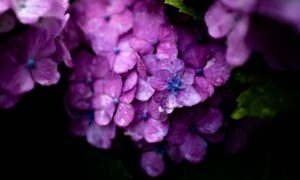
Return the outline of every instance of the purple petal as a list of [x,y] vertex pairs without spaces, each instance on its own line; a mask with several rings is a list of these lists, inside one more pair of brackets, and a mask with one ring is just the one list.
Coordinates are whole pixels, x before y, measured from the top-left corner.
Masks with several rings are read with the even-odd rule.
[[249,24],[249,19],[245,18],[242,18],[237,24],[233,30],[229,35],[227,39],[227,44],[228,46],[226,54],[226,58],[228,63],[235,66],[239,66],[245,63],[247,59],[248,59],[251,53],[251,50],[247,45],[245,41],[246,36],[248,32]]
[[137,90],[135,98],[140,101],[148,101],[153,95],[155,91],[151,86],[149,82],[148,81],[141,78],[138,79]]
[[41,85],[46,86],[52,85],[58,83],[59,79],[60,79],[60,75],[57,69],[57,63],[53,61],[50,59],[41,59],[36,61],[36,67],[31,71],[34,81]]
[[112,17],[109,23],[109,25],[117,30],[120,35],[125,33],[129,31],[133,26],[133,20],[132,13],[129,11],[127,10],[122,13],[114,15]]
[[138,75],[136,71],[133,71],[129,73],[126,78],[124,84],[123,88],[123,92],[124,92],[128,91],[132,89],[137,85],[138,79]]
[[114,72],[119,73],[117,74],[125,73],[134,68],[136,64],[138,59],[138,55],[134,52],[119,52],[121,53],[117,55],[114,62],[114,66],[113,68]]
[[135,113],[134,108],[133,109],[132,105],[123,103],[119,103],[118,108],[115,115],[114,120],[115,124],[121,127],[126,127],[133,121]]
[[214,54],[212,59],[209,60],[203,70],[204,71],[204,75],[209,82],[213,85],[216,86],[220,86],[224,85],[229,78],[230,76],[231,71],[231,67],[229,65],[226,61],[224,53],[221,51],[217,51],[212,54]]
[[136,89],[137,89],[136,87],[130,90],[131,91],[123,92],[120,98],[119,99],[120,102],[129,104],[130,103],[134,100],[136,93]]
[[90,33],[87,35],[92,43],[92,47],[96,54],[100,55],[103,53],[109,52],[113,50],[114,47],[116,47],[118,38],[118,33],[115,29],[105,26],[103,26],[95,32]]
[[153,45],[150,43],[144,40],[136,38],[131,38],[129,42],[131,47],[141,55],[145,55],[150,54],[153,52]]
[[114,74],[112,74],[108,76],[107,77],[105,80],[107,84],[110,84],[105,86],[104,87],[104,93],[105,93],[111,97],[114,98],[118,98],[121,94],[123,85],[122,80],[120,75]]
[[9,9],[9,6],[10,0],[1,0],[0,3],[0,15],[4,12]]
[[154,56],[156,55],[150,54],[147,55],[142,57],[142,61],[143,61],[148,71],[151,75],[155,75],[156,72],[159,68],[157,58]]
[[213,4],[206,13],[205,16],[205,21],[208,28],[208,31],[211,36],[215,38],[220,38],[224,37],[228,34],[235,24],[235,18],[236,14],[234,12],[230,12],[227,10],[225,8],[220,2],[217,2]]
[[165,168],[165,163],[164,165],[163,157],[159,154],[155,153],[157,152],[149,151],[151,152],[146,152],[142,154],[141,161],[140,163],[142,168],[149,176],[156,177],[162,174]]
[[187,86],[182,90],[180,91],[177,97],[177,101],[180,105],[187,106],[192,106],[198,104],[200,101],[201,103],[201,97],[195,90],[192,86]]
[[95,114],[95,122],[100,125],[106,125],[110,123],[112,119],[116,108],[112,98],[106,95],[101,94],[101,95],[96,96],[93,100],[93,107],[96,109]]
[[150,83],[152,87],[153,88],[157,90],[162,91],[166,89],[167,85],[167,81],[170,76],[171,76],[169,71],[167,70],[159,70],[157,71],[156,71],[155,75],[151,77],[150,78]]
[[92,105],[92,101],[93,93],[91,89],[87,84],[81,83],[77,83],[75,84],[71,84],[69,87],[67,95],[68,100],[71,106],[79,110],[86,110],[90,109]]
[[144,136],[146,141],[150,143],[154,143],[162,141],[167,134],[169,129],[169,122],[167,121],[164,122],[160,121],[150,118],[145,122],[144,131]]
[[169,143],[175,145],[179,145],[183,143],[187,136],[189,132],[188,131],[188,126],[184,119],[180,119],[176,121],[173,121],[168,134],[167,139]]
[[205,155],[206,155],[207,146],[207,142],[197,135],[188,135],[183,144],[181,144],[179,148],[180,148],[181,153],[185,159],[192,163],[197,163],[203,160]]
[[0,88],[8,92],[13,95],[17,96],[29,91],[33,89],[35,83],[31,76],[31,75],[27,69],[21,65],[19,65],[15,59],[10,55],[6,56],[2,56],[5,60],[0,61]]
[[87,142],[94,146],[103,149],[107,149],[111,147],[112,140],[115,136],[116,134],[116,128],[114,124],[113,123],[107,126],[100,126],[96,124],[93,124],[88,127],[87,132]]
[[176,43],[164,42],[163,43],[159,43],[158,47],[157,48],[156,57],[159,59],[176,59],[178,55],[177,43],[176,45]]
[[3,93],[0,89],[0,109],[2,108],[6,109],[11,108],[18,102],[19,98],[20,97],[14,96],[13,96],[4,92]]
[[208,60],[212,57],[211,52],[209,48],[201,45],[196,45],[192,44],[194,45],[189,46],[186,51],[182,54],[182,58],[185,63],[193,67],[194,68],[199,69],[203,69]]
[[196,91],[200,96],[201,98],[201,102],[205,101],[208,98],[212,96],[214,92],[214,88],[211,83],[207,81],[208,80],[203,77],[197,77],[196,76],[195,81],[194,87]]
[[132,140],[137,141],[139,141],[143,139],[144,137],[144,121],[136,120],[137,121],[133,121],[128,127],[126,127],[125,133],[124,131],[124,135],[130,136]]
[[206,114],[205,116],[199,117],[198,121],[196,122],[198,130],[202,133],[205,134],[213,134],[217,132],[222,125],[223,123],[223,116],[219,109],[216,109],[210,108]]
[[192,85],[194,82],[195,71],[193,69],[189,68],[185,68],[185,72],[183,74],[181,78],[185,86],[186,85]]
[[221,2],[225,4],[229,7],[235,10],[240,10],[244,12],[245,13],[249,13],[253,11],[255,7],[257,0],[221,0]]

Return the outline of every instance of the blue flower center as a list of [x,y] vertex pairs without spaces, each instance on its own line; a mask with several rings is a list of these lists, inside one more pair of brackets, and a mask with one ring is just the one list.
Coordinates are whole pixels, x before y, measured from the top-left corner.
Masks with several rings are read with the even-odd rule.
[[119,102],[119,99],[118,98],[115,98],[114,97],[113,102],[116,106]]
[[156,46],[161,42],[157,39],[156,39],[152,41],[152,43],[155,47]]
[[108,22],[110,19],[111,18],[110,15],[106,15],[103,17],[106,22]]
[[113,50],[114,54],[116,55],[120,53],[120,49],[118,47],[114,47]]
[[36,64],[35,60],[31,59],[29,59],[26,64],[26,67],[30,69],[33,69],[34,68]]
[[91,125],[94,121],[94,116],[95,110],[90,109],[92,110],[88,110],[86,111],[86,115],[88,122],[88,124]]
[[142,116],[142,120],[146,120],[150,117],[149,116],[147,112],[143,112]]
[[163,144],[156,144],[154,148],[154,150],[156,153],[164,155],[166,152],[166,146]]
[[197,126],[194,124],[193,124],[189,126],[189,132],[193,133],[197,133],[198,131]]
[[167,85],[167,90],[171,91],[174,95],[177,95],[179,91],[184,89],[183,82],[181,78],[177,75],[168,80]]
[[204,72],[202,69],[196,69],[196,75],[198,76],[202,76]]

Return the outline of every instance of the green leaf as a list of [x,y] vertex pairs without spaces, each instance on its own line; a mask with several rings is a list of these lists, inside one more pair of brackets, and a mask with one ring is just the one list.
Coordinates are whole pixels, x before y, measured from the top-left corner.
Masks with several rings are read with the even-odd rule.
[[269,81],[269,82],[262,84],[258,84],[254,85],[240,94],[236,100],[238,104],[236,108],[230,117],[236,120],[241,119],[245,117],[257,117],[265,119],[266,118],[272,118],[278,114],[283,112],[287,112],[289,109],[294,108],[294,101],[299,98],[293,90],[287,88],[287,84],[278,82]]
[[167,4],[175,7],[179,9],[179,12],[186,14],[193,17],[195,19],[199,20],[203,20],[203,15],[199,9],[196,8],[198,7],[193,7],[185,4],[183,1],[184,0],[165,0],[165,4]]

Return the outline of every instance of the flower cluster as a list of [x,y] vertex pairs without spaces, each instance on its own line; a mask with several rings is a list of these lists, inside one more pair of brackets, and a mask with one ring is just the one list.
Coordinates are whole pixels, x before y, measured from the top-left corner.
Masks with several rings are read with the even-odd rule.
[[65,48],[64,44],[59,37],[59,35],[69,18],[69,15],[65,13],[69,5],[66,0],[49,0],[45,1],[29,0],[1,0],[0,3],[0,85],[0,108],[9,108],[16,104],[21,95],[32,90],[36,83],[45,86],[56,84],[60,78],[60,74],[57,70],[57,65],[64,60],[71,66],[71,61],[69,53]]
[[[205,21],[207,25],[210,36],[214,38],[227,38],[227,43],[226,58],[229,64],[236,66],[243,65],[249,58],[252,51],[257,51],[261,52],[272,67],[279,69],[287,63],[279,63],[278,57],[283,58],[288,61],[295,61],[299,56],[297,49],[294,53],[293,49],[294,44],[286,43],[282,44],[283,38],[278,42],[273,39],[278,39],[278,34],[281,38],[282,30],[283,28],[278,28],[273,24],[269,24],[270,20],[261,27],[257,26],[257,19],[252,20],[254,15],[264,16],[277,21],[291,26],[296,32],[300,33],[300,16],[299,12],[300,6],[300,1],[298,0],[289,1],[271,0],[215,0],[215,1],[208,10],[205,15]],[[278,49],[277,55],[276,56],[273,50]],[[283,47],[288,46],[288,53]],[[268,28],[271,26],[276,27],[276,28]],[[296,54],[297,54],[296,59],[294,54]],[[297,63],[293,62],[293,65]],[[291,39],[287,40],[290,42]]]
[[[68,77],[69,85],[66,97],[67,101],[67,109],[71,118],[71,127],[73,133],[79,136],[86,136],[88,142],[96,147],[104,149],[110,148],[115,137],[117,129],[121,129],[124,134],[141,146],[154,147],[143,155],[141,161],[142,168],[151,176],[158,176],[163,172],[164,166],[161,155],[168,151],[175,161],[185,159],[193,163],[200,162],[204,157],[207,147],[207,139],[212,139],[213,135],[217,133],[222,123],[223,117],[218,107],[206,107],[201,104],[214,94],[215,87],[223,86],[229,77],[231,69],[225,59],[225,47],[223,43],[209,38],[207,34],[198,27],[188,28],[172,25],[165,14],[163,4],[157,0],[109,0],[105,1],[93,0],[77,0],[70,9],[71,18],[61,36],[65,42],[72,55],[74,66]],[[176,111],[183,112],[177,115]]]

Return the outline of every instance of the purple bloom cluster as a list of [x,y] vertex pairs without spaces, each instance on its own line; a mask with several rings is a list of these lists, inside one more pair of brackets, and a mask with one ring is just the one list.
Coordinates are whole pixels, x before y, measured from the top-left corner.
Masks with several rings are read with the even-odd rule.
[[[135,142],[151,148],[142,155],[141,166],[149,176],[159,176],[164,170],[163,154],[170,154],[171,159],[181,160],[185,159],[193,163],[200,162],[205,155],[207,147],[207,140],[217,133],[222,123],[223,118],[219,108],[207,108],[200,104],[213,95],[215,88],[224,85],[229,78],[231,69],[225,58],[225,46],[220,42],[213,40],[203,31],[196,27],[192,29],[172,25],[166,16],[162,2],[155,0],[102,0],[77,0],[70,9],[71,18],[64,31],[61,35],[72,55],[74,66],[69,75],[69,84],[67,96],[67,109],[71,118],[71,129],[74,134],[80,136],[86,136],[88,142],[98,148],[107,149],[112,146],[112,142],[116,135],[116,130],[120,129]],[[173,113],[182,108],[186,109],[177,115]],[[198,39],[207,39],[204,43]]]
[[[262,53],[272,67],[279,68],[278,59],[275,58],[269,55],[269,49],[275,49],[273,40],[264,38],[255,38],[258,30],[264,36],[270,37],[268,36],[278,29],[259,28],[261,29],[249,30],[256,25],[252,22],[252,16],[257,14],[261,16],[265,16],[275,20],[283,22],[283,24],[288,24],[294,28],[299,34],[300,30],[300,15],[299,11],[300,7],[300,1],[298,0],[287,1],[281,0],[216,0],[206,13],[205,18],[209,33],[214,38],[226,38],[227,40],[226,58],[228,63],[234,66],[239,66],[244,64],[249,58],[252,51],[258,51]],[[273,47],[268,49],[262,44],[269,42],[268,46]],[[251,39],[255,39],[255,45],[253,45],[248,41],[254,41]],[[283,52],[281,54],[285,53],[285,56],[291,56],[287,53]],[[292,45],[286,45],[293,49]],[[271,38],[278,38],[277,35]],[[268,25],[263,26],[268,28]],[[283,49],[278,51],[284,51]]]
[[[45,1],[33,0],[1,0],[0,3],[0,85],[0,108],[9,108],[16,104],[21,95],[32,90],[36,83],[45,86],[56,84],[60,78],[60,74],[57,70],[57,65],[64,60],[71,66],[71,59],[68,51],[64,50],[65,44],[60,40],[59,35],[69,18],[69,15],[65,13],[69,5],[66,0],[49,0]],[[19,32],[19,27],[24,30]]]

